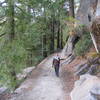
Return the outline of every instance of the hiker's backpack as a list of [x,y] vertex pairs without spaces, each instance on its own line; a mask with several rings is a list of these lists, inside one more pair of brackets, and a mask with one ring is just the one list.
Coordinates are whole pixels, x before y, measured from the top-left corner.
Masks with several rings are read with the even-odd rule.
[[60,62],[60,58],[54,58],[53,61],[53,65],[55,66],[59,66]]

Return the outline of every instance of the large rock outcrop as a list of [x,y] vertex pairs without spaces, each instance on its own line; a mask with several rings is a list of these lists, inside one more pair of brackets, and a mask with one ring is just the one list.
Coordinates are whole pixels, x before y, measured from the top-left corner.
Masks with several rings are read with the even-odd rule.
[[87,74],[83,75],[80,77],[80,80],[76,81],[75,84],[73,91],[71,93],[71,100],[100,100],[100,79],[98,77]]
[[[100,100],[100,79],[98,77],[94,76],[91,76],[93,75],[97,75],[98,72],[100,75],[100,56],[99,57],[95,57],[91,59],[85,63],[78,66],[76,74],[79,75],[81,75],[79,80],[75,82],[75,86],[71,93],[71,100]],[[93,43],[98,55],[100,55],[100,4],[100,0],[81,0],[80,2],[80,6],[78,11],[77,14],[76,19],[78,20],[76,24],[79,25],[85,25],[89,32],[90,32],[91,38],[93,42]],[[92,75],[90,75],[91,73]]]
[[31,67],[30,67],[23,69],[22,73],[17,74],[17,79],[20,80],[27,78],[27,77],[33,70],[34,68],[35,70],[35,66]]
[[76,73],[74,74],[79,76],[87,73],[93,75],[98,75],[96,74],[100,73],[100,56],[98,53],[98,57],[92,58],[90,59],[86,62],[76,66],[75,72]]

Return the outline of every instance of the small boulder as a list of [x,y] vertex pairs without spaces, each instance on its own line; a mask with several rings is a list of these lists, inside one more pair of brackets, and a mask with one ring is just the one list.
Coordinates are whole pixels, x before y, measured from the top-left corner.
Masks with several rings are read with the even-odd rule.
[[20,80],[26,78],[29,74],[30,73],[32,72],[35,67],[33,66],[34,67],[29,67],[23,70],[21,74],[20,72],[17,76],[18,80]]
[[0,95],[6,92],[8,89],[7,87],[0,87]]

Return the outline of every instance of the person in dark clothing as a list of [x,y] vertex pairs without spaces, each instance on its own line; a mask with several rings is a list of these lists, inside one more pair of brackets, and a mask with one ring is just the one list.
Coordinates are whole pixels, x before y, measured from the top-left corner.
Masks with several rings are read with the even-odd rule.
[[60,59],[59,55],[57,53],[57,57],[56,55],[53,59],[52,67],[54,67],[56,76],[59,77],[59,72],[60,64],[60,60],[64,60],[65,59]]

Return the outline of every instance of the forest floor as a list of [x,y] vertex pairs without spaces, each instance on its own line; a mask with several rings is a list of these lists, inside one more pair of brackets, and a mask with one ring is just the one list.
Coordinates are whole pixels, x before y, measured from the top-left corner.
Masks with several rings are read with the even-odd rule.
[[74,73],[73,67],[78,64],[80,63],[80,59],[76,59],[70,64],[63,66],[61,66],[60,71],[60,77],[56,77],[55,74],[54,70],[51,66],[52,64],[53,56],[51,56],[41,62],[35,70],[33,70],[33,71],[29,77],[23,82],[19,88],[15,91],[16,93],[11,96],[13,97],[9,100],[71,100],[70,95],[71,90],[73,89],[74,83],[76,79],[76,78],[73,73]]

